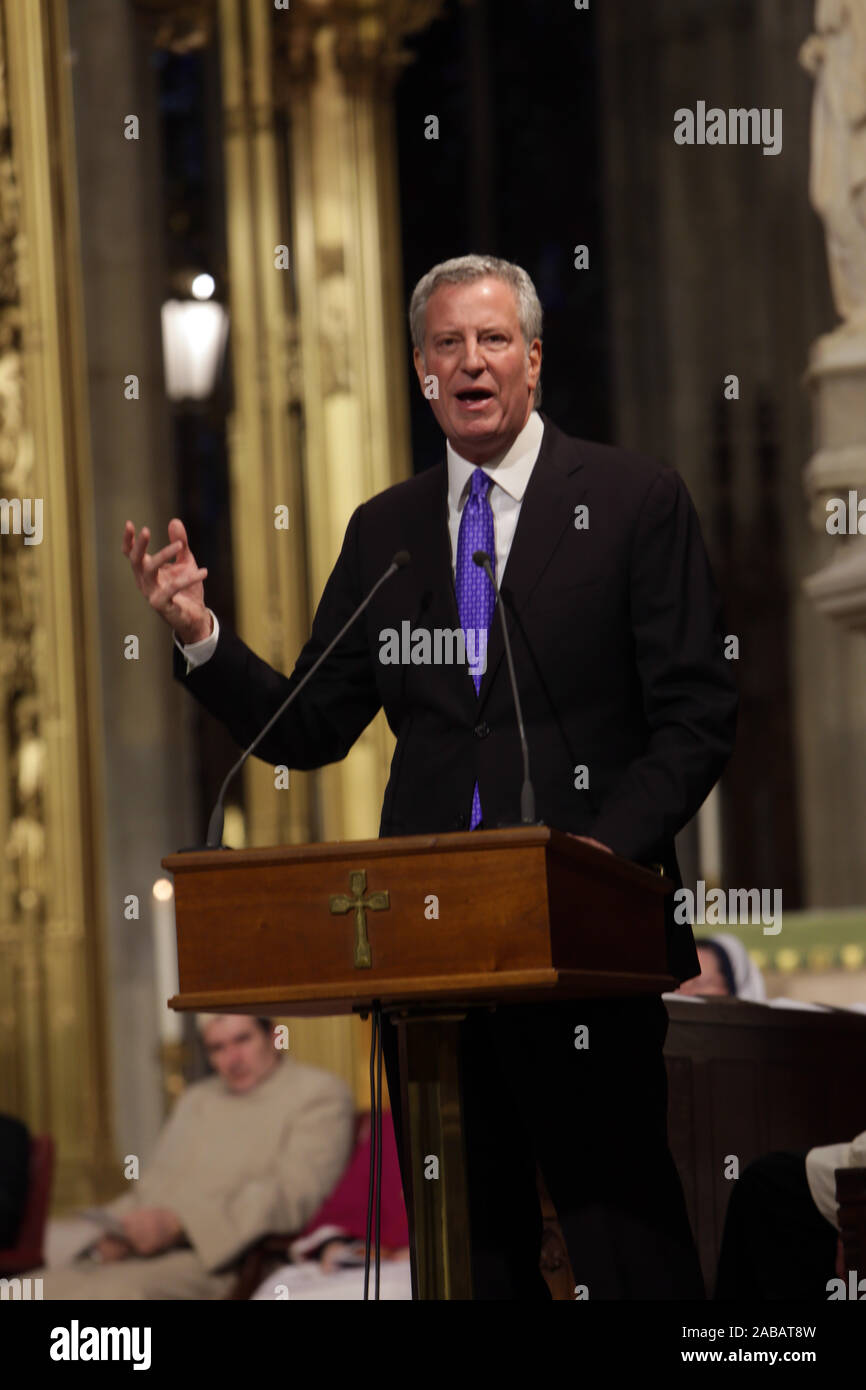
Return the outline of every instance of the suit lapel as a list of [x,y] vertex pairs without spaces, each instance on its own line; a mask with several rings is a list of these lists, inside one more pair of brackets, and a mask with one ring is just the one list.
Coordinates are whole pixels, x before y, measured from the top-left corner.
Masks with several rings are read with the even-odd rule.
[[441,463],[419,475],[419,486],[412,515],[406,528],[406,545],[412,557],[412,570],[423,577],[419,612],[412,620],[428,627],[459,628],[460,623],[453,577],[448,519],[448,487],[447,464]]
[[[543,575],[559,542],[573,521],[573,509],[579,494],[575,489],[574,474],[583,466],[571,441],[543,415],[545,427],[541,448],[522,502],[517,527],[500,585],[504,603],[509,636],[513,642],[515,612],[520,613]],[[479,711],[486,701],[504,653],[501,618],[494,610],[488,642],[487,665],[478,696]]]
[[[519,519],[500,587],[504,598],[509,634],[513,641],[514,612],[520,613],[543,575],[560,540],[573,522],[573,507],[582,495],[573,475],[583,467],[573,440],[564,435],[546,416],[541,448],[521,505]],[[454,582],[448,522],[448,464],[444,462],[419,475],[419,487],[404,532],[415,573],[423,577],[417,612],[412,617],[413,625],[454,629],[461,627]],[[488,641],[486,669],[477,698],[467,670],[466,699],[480,711],[487,698],[504,652],[500,616],[494,609]]]

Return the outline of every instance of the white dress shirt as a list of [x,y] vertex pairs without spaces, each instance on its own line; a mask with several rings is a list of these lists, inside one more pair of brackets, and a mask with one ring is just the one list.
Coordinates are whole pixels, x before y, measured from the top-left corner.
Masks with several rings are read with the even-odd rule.
[[[481,466],[493,483],[488,493],[494,520],[496,559],[495,570],[497,583],[501,584],[514,536],[524,495],[541,446],[544,426],[539,414],[533,410],[522,430],[504,455]],[[463,508],[468,498],[473,474],[477,466],[459,455],[448,441],[447,448],[449,529],[452,557],[452,573],[456,575],[456,565],[459,529]]]
[[[493,483],[488,493],[494,520],[496,560],[495,568],[497,583],[501,584],[517,525],[524,495],[541,447],[544,425],[538,412],[533,410],[523,428],[504,455],[481,465]],[[469,494],[472,474],[477,466],[459,455],[448,441],[447,446],[448,500],[448,520],[452,562],[452,574],[456,574],[456,564],[459,530],[462,511]],[[175,639],[187,662],[187,671],[204,664],[215,652],[219,634],[219,625],[216,616],[208,609],[213,622],[212,633],[200,642],[184,645]]]
[[813,1148],[806,1155],[805,1163],[807,1180],[812,1198],[821,1214],[832,1224],[839,1228],[839,1217],[836,1199],[835,1169],[866,1166],[866,1130],[855,1137],[851,1142]]

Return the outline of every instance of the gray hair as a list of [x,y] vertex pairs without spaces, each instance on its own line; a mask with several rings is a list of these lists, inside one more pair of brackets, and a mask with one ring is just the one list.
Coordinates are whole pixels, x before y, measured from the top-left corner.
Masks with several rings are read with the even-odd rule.
[[[465,283],[488,276],[498,279],[509,286],[514,293],[521,332],[527,349],[533,340],[542,336],[542,307],[532,279],[522,267],[500,258],[476,254],[470,254],[445,261],[434,266],[416,284],[409,304],[409,322],[412,345],[423,355],[427,304],[432,294],[440,285]],[[534,407],[541,404],[541,382],[539,376],[534,395]]]

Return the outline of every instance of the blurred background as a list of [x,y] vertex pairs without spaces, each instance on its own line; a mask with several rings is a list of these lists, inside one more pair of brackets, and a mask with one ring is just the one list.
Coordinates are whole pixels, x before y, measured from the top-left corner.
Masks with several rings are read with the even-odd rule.
[[[405,309],[415,280],[436,261],[475,250],[514,259],[532,275],[545,308],[543,410],[569,433],[637,449],[679,469],[693,495],[718,579],[742,694],[738,747],[723,779],[679,844],[685,882],[783,892],[784,930],[731,926],[764,972],[768,994],[841,1006],[866,999],[866,565],[860,533],[828,534],[826,501],[866,487],[866,5],[787,0],[611,0],[582,9],[561,0],[291,0],[0,0],[0,497],[44,500],[41,544],[6,522],[0,540],[0,1048],[0,1108],[58,1139],[57,1209],[101,1198],[118,1187],[118,1156],[149,1154],[173,1093],[203,1070],[193,1027],[163,1007],[173,988],[173,906],[161,857],[202,840],[209,809],[237,749],[171,680],[171,636],[138,595],[120,546],[127,517],[162,544],[170,516],[183,517],[213,611],[272,663],[290,671],[354,507],[375,492],[442,459],[442,439],[412,373]],[[344,762],[274,790],[272,770],[257,764],[233,789],[225,840],[236,846],[375,836],[393,740],[380,715]],[[783,146],[676,143],[674,112],[700,104],[780,112]],[[366,1105],[368,1028],[357,1019],[291,1021],[294,1054],[343,1074]]]

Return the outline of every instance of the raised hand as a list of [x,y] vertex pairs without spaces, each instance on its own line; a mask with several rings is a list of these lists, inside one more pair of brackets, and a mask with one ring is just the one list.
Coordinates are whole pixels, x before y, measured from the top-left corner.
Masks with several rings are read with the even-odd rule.
[[202,640],[211,633],[212,622],[204,601],[203,581],[207,574],[207,568],[199,568],[189,547],[185,527],[180,519],[174,517],[168,525],[169,544],[152,556],[147,553],[151,532],[144,526],[137,536],[132,521],[125,522],[122,552],[129,558],[136,584],[153,608],[170,626],[184,645]]

